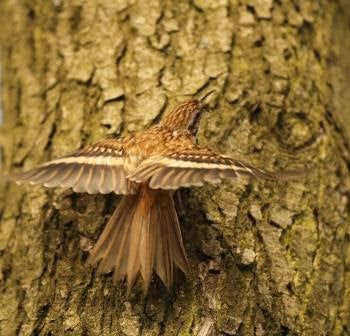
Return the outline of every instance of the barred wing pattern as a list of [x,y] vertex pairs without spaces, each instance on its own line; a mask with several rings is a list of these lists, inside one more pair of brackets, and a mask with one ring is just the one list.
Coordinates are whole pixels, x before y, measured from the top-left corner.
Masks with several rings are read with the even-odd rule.
[[105,194],[112,192],[119,194],[131,194],[135,192],[132,183],[125,178],[127,174],[124,165],[125,157],[124,138],[118,138],[116,139],[106,139],[69,155],[54,160],[41,165],[29,171],[12,175],[11,179],[19,182],[29,182],[32,184],[42,184],[47,187],[54,187],[59,186],[66,189],[72,188],[74,192],[86,192],[90,194],[100,193]]
[[280,179],[278,180],[290,179],[298,175],[298,172],[289,171],[281,172],[270,172],[263,169],[257,168],[243,161],[238,160],[222,155],[216,153],[205,148],[194,146],[193,148],[183,151],[177,151],[153,156],[144,161],[135,172],[127,177],[134,182],[139,183],[148,181],[150,187],[154,189],[163,189],[174,190],[181,187],[201,186],[206,182],[215,184],[220,182],[224,179],[230,179],[245,176],[250,176],[261,179]]

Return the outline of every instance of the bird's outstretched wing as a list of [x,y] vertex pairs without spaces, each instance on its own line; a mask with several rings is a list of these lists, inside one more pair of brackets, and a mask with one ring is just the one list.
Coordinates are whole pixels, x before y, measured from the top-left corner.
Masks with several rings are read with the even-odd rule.
[[191,149],[169,152],[152,156],[145,160],[128,178],[132,181],[137,183],[148,182],[150,187],[154,189],[166,189],[173,190],[181,187],[200,186],[206,182],[211,183],[218,183],[225,179],[230,179],[245,176],[251,176],[260,179],[282,180],[300,177],[304,173],[296,171],[272,172],[263,169],[257,168],[245,162],[222,155],[201,147],[194,145]]
[[134,193],[133,184],[125,178],[127,174],[124,165],[126,153],[125,144],[126,140],[123,138],[112,138],[103,140],[93,145],[88,146],[69,155],[48,162],[28,171],[10,175],[10,179],[19,183],[24,182],[29,182],[32,184],[42,184],[47,187],[54,187],[59,186],[66,189],[71,188],[76,192],[86,192],[92,194],[100,193],[105,194],[112,192],[119,194],[129,194]]

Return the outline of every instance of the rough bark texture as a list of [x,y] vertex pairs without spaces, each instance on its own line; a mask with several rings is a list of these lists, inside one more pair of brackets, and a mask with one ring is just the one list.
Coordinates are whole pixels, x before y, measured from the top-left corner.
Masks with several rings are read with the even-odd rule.
[[218,96],[201,120],[199,142],[229,155],[243,157],[268,169],[301,168],[306,164],[316,167],[315,174],[306,181],[277,183],[273,182],[237,181],[219,186],[181,191],[185,213],[181,219],[185,243],[193,270],[193,278],[187,279],[177,270],[174,289],[168,294],[156,277],[146,298],[139,285],[127,298],[124,284],[113,284],[111,275],[95,275],[95,268],[85,265],[89,249],[98,236],[118,200],[116,196],[91,196],[36,187],[1,183],[0,189],[1,234],[0,239],[0,335],[6,335],[275,335],[350,335],[350,231],[348,198],[350,194],[349,161],[350,14],[347,1],[281,0],[218,0],[146,1],[118,0],[72,1],[2,0],[0,4],[0,23],[2,74],[2,101],[6,119],[0,137],[3,148],[4,171],[28,168],[93,142],[111,133],[120,134],[145,128],[160,118],[165,109],[200,92],[206,85],[217,90]]

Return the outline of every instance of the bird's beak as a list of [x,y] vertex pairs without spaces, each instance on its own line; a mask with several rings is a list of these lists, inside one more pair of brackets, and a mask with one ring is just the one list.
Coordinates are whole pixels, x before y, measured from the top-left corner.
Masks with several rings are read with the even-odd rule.
[[215,90],[211,90],[205,94],[200,100],[199,98],[199,103],[200,101],[201,105],[205,105],[205,102],[204,102],[206,98],[215,92],[217,91]]

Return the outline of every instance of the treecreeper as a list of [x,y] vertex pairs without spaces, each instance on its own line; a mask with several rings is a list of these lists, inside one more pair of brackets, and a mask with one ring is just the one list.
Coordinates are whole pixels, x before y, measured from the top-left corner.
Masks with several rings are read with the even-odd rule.
[[52,187],[72,188],[74,192],[81,192],[106,194],[110,193],[121,194],[122,198],[99,238],[88,259],[89,264],[98,264],[98,272],[113,272],[113,279],[117,281],[126,278],[129,291],[140,274],[145,293],[150,285],[153,268],[168,290],[173,283],[173,269],[175,264],[188,276],[190,269],[182,238],[173,198],[174,191],[182,187],[201,186],[205,183],[218,183],[226,179],[234,179],[243,176],[250,176],[261,179],[270,179],[279,180],[300,177],[301,173],[296,171],[270,172],[264,169],[257,168],[245,162],[217,153],[212,150],[197,145],[196,138],[200,116],[205,99],[212,91],[199,100],[190,100],[179,105],[163,118],[161,122],[145,131],[123,137],[108,138],[70,154],[48,162],[28,171],[10,175],[9,178],[19,183],[26,182]]

